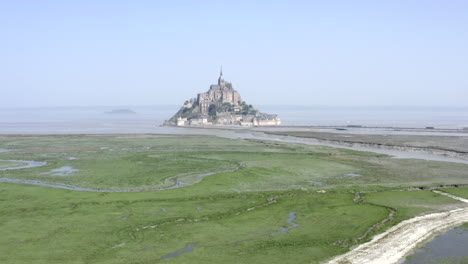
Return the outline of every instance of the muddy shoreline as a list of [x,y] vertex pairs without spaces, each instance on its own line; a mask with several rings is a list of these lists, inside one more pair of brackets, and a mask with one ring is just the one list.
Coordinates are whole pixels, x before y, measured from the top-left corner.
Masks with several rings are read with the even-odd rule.
[[[346,253],[335,257],[327,262],[327,264],[338,264],[342,263],[355,264],[360,264],[364,263],[371,264],[395,264],[402,263],[407,256],[438,235],[446,232],[451,229],[468,222],[468,207],[466,207],[438,213],[434,213],[416,217],[403,221],[384,232],[376,236],[369,242],[360,245]],[[463,202],[468,204],[468,199],[466,199],[439,191],[433,191],[435,192]]]
[[393,156],[397,158],[412,159],[419,159],[433,161],[453,162],[456,163],[468,164],[468,156],[450,153],[446,154],[429,149],[426,151],[422,151],[414,150],[410,148],[401,146],[396,146],[393,148],[380,145],[371,143],[364,143],[362,144],[350,142],[325,140],[323,139],[318,139],[311,137],[303,137],[266,132],[252,132],[247,135],[241,136],[238,138],[249,139],[253,139],[284,142],[287,143],[303,144],[321,146],[326,146],[336,148],[341,148],[359,151],[371,152]]
[[447,157],[453,157],[468,160],[468,151],[462,151],[450,149],[446,149],[438,147],[426,147],[397,145],[378,143],[373,143],[361,141],[352,141],[342,140],[324,139],[320,138],[311,136],[304,136],[292,135],[287,133],[269,132],[264,132],[265,134],[281,136],[285,136],[301,138],[309,138],[325,143],[329,143],[351,147],[366,147],[380,149],[385,148],[383,149],[397,150],[411,152],[417,152],[426,154],[446,156]]

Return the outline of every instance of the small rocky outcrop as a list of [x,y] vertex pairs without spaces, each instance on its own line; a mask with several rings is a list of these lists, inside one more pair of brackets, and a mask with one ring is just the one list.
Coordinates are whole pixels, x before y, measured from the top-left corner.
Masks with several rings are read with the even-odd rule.
[[137,113],[130,109],[113,109],[113,110],[109,112],[104,112],[107,114],[135,114]]
[[214,125],[225,126],[276,126],[281,124],[280,118],[276,115],[262,113],[251,105],[242,100],[240,94],[233,88],[232,83],[225,81],[221,70],[217,85],[213,84],[207,92],[198,94],[196,98],[193,98],[185,102],[178,112],[170,119],[165,121],[164,125],[173,126],[210,126]]

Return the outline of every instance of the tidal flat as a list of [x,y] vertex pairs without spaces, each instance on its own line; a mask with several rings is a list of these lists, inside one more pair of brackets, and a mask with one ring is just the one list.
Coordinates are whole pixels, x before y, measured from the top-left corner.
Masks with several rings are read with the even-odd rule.
[[[77,186],[84,188],[109,190],[102,192],[67,190],[29,184],[0,182],[0,262],[6,263],[320,263],[345,252],[402,221],[423,214],[464,207],[461,202],[427,190],[420,190],[414,187],[468,184],[466,173],[468,165],[415,159],[395,159],[386,155],[335,148],[250,139],[229,139],[212,136],[184,135],[129,134],[125,135],[86,135],[0,136],[0,148],[8,150],[0,153],[0,160],[17,160],[43,162],[43,166],[13,170],[0,170],[0,178],[7,179],[30,180]],[[66,176],[57,176],[50,173],[56,168],[73,167],[73,172]],[[468,188],[446,189],[452,193],[465,194]],[[2,167],[22,165],[4,162]],[[185,183],[176,188],[164,189],[178,183]]]
[[451,155],[468,159],[468,135],[467,131],[459,130],[446,131],[442,130],[435,130],[397,129],[393,128],[383,129],[368,129],[364,128],[356,129],[350,128],[342,129],[345,131],[338,131],[330,128],[293,130],[288,131],[284,127],[282,131],[269,130],[265,130],[266,134],[279,135],[313,139],[341,144],[360,144],[377,147],[397,147],[409,149],[413,151],[422,151],[439,152],[445,155]]

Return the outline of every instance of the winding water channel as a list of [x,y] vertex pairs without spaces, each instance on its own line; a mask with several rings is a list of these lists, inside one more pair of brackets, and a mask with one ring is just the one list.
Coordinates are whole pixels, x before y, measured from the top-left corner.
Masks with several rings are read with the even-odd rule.
[[300,225],[294,222],[294,221],[296,218],[296,212],[291,212],[289,213],[289,217],[287,220],[288,223],[292,225],[288,227],[280,227],[281,229],[280,231],[274,232],[267,235],[267,236],[271,236],[279,234],[286,233],[291,229],[299,226]]
[[[0,182],[18,183],[35,185],[51,187],[52,188],[65,189],[77,191],[96,192],[131,192],[154,191],[159,191],[171,189],[178,188],[186,186],[191,185],[191,184],[176,180],[175,184],[167,187],[154,188],[146,189],[119,189],[115,190],[105,189],[101,189],[82,187],[74,185],[38,180],[21,179],[9,178],[0,178]],[[203,178],[212,175],[222,173],[235,171],[236,169],[230,170],[219,171],[201,174],[194,176],[198,178]],[[20,167],[9,168],[12,169],[20,169]]]
[[6,162],[23,163],[27,165],[24,165],[10,167],[0,168],[0,171],[12,170],[21,169],[31,168],[36,167],[43,166],[47,164],[47,162],[34,161],[20,160],[4,160],[0,159],[0,161]]

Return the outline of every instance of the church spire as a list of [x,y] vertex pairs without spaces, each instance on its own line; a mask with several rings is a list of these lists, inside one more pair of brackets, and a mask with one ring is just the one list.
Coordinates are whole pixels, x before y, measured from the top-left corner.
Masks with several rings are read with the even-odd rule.
[[224,82],[222,70],[222,66],[221,64],[220,71],[220,75],[218,79],[218,85],[220,86],[224,86]]

